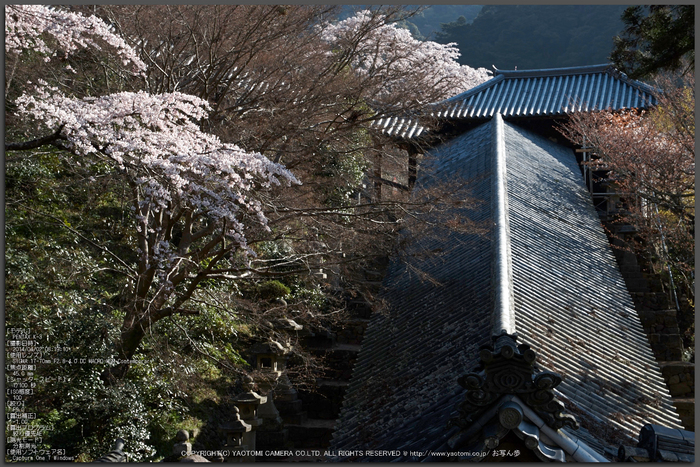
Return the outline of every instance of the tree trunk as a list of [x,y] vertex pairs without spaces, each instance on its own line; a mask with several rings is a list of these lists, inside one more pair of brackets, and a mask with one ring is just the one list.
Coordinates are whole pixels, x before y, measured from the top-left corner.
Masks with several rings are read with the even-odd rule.
[[116,364],[105,369],[101,376],[104,382],[110,385],[115,383],[125,377],[130,367],[130,362],[147,331],[145,324],[147,324],[148,320],[133,321],[131,325],[128,325],[127,318],[123,327],[117,349]]

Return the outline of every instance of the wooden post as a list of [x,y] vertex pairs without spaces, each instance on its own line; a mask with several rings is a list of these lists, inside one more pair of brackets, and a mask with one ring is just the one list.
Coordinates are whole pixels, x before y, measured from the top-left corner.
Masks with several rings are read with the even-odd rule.
[[374,175],[375,179],[374,183],[375,191],[375,202],[382,202],[382,184],[381,180],[382,176],[382,172],[381,168],[382,160],[381,145],[378,144],[375,148],[376,153],[374,159]]
[[415,147],[411,145],[408,149],[408,188],[410,192],[413,188],[417,178],[417,152]]

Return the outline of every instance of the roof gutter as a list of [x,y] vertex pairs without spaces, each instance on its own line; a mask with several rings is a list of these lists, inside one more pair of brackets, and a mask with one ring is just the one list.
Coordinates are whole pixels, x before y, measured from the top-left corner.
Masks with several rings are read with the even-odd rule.
[[513,288],[510,233],[508,211],[508,198],[506,180],[506,155],[503,120],[501,114],[496,114],[492,120],[493,151],[491,207],[494,222],[493,227],[491,280],[494,308],[492,319],[492,336],[496,337],[505,334],[514,336],[516,332],[515,321],[514,294]]

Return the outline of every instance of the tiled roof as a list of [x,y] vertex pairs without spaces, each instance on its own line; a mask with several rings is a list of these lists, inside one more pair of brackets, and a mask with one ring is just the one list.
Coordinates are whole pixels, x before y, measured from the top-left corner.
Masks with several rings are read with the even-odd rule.
[[[653,87],[633,79],[605,64],[592,66],[533,70],[497,70],[493,79],[434,106],[433,111],[437,117],[448,119],[488,119],[498,113],[505,117],[531,117],[536,116],[551,117],[562,116],[570,112],[609,109],[616,110],[634,108],[645,108],[656,104]],[[375,126],[388,135],[410,139],[426,132],[417,119],[392,117],[379,120]]]
[[476,118],[491,117],[497,113],[505,117],[544,116],[562,115],[574,111],[635,108],[646,107],[656,102],[652,94],[653,90],[650,86],[628,78],[607,65],[538,70],[497,71],[495,77],[487,82],[449,100],[445,107],[438,115],[453,118]]
[[594,422],[609,424],[627,436],[635,437],[642,425],[653,420],[658,424],[680,428],[680,424],[646,337],[585,187],[573,153],[568,149],[509,124],[505,124],[508,175],[509,211],[517,331],[522,340],[538,351],[542,366],[565,376],[557,390]]
[[[563,381],[554,391],[583,427],[572,434],[600,453],[606,445],[618,446],[620,439],[633,439],[645,423],[681,428],[662,378],[588,194],[572,151],[497,118],[464,134],[431,151],[435,161],[433,179],[464,180],[483,203],[460,213],[480,222],[493,219],[491,201],[491,161],[496,145],[505,150],[508,217],[516,330],[519,342],[529,344],[537,354],[540,368],[561,374]],[[393,264],[385,280],[387,311],[374,317],[368,328],[332,444],[336,449],[429,450],[443,445],[456,429],[446,427],[464,393],[456,379],[474,368],[479,361],[478,348],[491,340],[493,306],[492,259],[490,236],[451,232],[447,228],[414,240],[411,259]],[[423,280],[414,271],[423,271],[440,284]],[[440,251],[438,255],[420,257],[419,252]],[[374,457],[365,460],[392,460],[392,456],[382,458]],[[499,124],[502,131],[492,131]]]
[[[456,384],[456,377],[477,362],[479,346],[489,342],[491,325],[489,280],[491,267],[489,238],[475,234],[462,234],[442,228],[432,235],[419,237],[408,254],[416,254],[411,264],[393,262],[385,282],[386,290],[384,297],[390,305],[385,313],[375,314],[366,333],[345,399],[333,445],[339,449],[370,449],[391,445],[395,449],[420,450],[441,445],[447,438],[446,425],[460,399],[461,388]],[[484,126],[463,137],[453,140],[435,153],[442,161],[434,173],[434,177],[475,177],[486,172],[490,129]],[[490,215],[489,203],[490,182],[485,178],[472,184],[473,194],[486,202],[463,213],[476,220],[486,220]],[[443,254],[422,258],[419,253],[444,248]],[[415,271],[419,270],[441,284],[438,288]]]

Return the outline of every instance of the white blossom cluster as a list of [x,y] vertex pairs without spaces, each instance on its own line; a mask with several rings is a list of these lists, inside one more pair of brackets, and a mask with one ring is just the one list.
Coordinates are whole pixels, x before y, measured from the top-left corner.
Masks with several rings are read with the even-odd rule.
[[18,54],[25,50],[32,50],[45,54],[44,60],[48,61],[57,53],[43,39],[50,36],[67,57],[79,49],[91,47],[101,51],[101,47],[94,39],[99,38],[114,49],[125,65],[132,64],[136,71],[144,71],[146,66],[134,50],[125,42],[123,38],[113,32],[113,28],[94,15],[87,17],[79,14],[41,5],[5,5],[5,49],[7,54]]
[[321,38],[329,44],[337,52],[341,52],[348,48],[353,48],[360,52],[352,64],[353,68],[362,75],[367,76],[375,74],[381,75],[385,79],[384,86],[380,93],[387,94],[405,89],[408,82],[418,82],[425,88],[438,93],[438,99],[446,99],[472,88],[490,79],[490,72],[484,68],[475,69],[457,62],[460,53],[455,43],[443,45],[432,41],[421,41],[414,39],[408,30],[398,27],[393,23],[384,23],[384,17],[373,13],[368,10],[362,10],[352,17],[334,24],[328,24],[321,30]]
[[245,248],[242,224],[237,220],[242,207],[255,216],[263,226],[267,222],[259,202],[247,195],[257,187],[268,188],[273,185],[299,183],[291,172],[258,153],[249,153],[234,145],[222,143],[217,136],[201,132],[197,122],[206,116],[209,109],[207,102],[197,97],[176,92],[156,95],[143,92],[124,92],[99,97],[75,98],[67,96],[41,81],[32,94],[26,93],[17,100],[19,116],[32,118],[52,129],[61,128],[61,135],[67,139],[70,149],[77,154],[105,157],[119,169],[127,172],[137,185],[142,195],[139,208],[140,221],[147,230],[149,223],[148,211],[152,214],[172,210],[174,206],[184,206],[198,213],[204,213],[212,220],[226,224],[230,236]]

